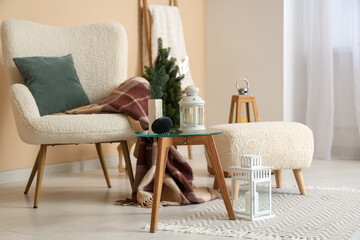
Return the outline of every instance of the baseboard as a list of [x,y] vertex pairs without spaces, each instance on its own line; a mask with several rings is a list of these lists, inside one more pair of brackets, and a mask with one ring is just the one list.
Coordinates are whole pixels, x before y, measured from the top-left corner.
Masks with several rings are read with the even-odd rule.
[[[46,165],[44,173],[44,176],[57,174],[64,173],[75,173],[96,170],[102,168],[98,159],[92,159],[90,160],[86,160],[73,162],[63,163],[58,164]],[[23,181],[27,181],[30,175],[32,169],[31,168],[27,169],[22,169],[3,172],[0,172],[0,184],[15,182]],[[108,168],[117,167],[118,165],[118,157],[110,157],[106,159],[106,163]]]
[[[96,170],[101,168],[101,166],[98,159],[90,159],[92,160],[87,160],[72,162],[57,164],[47,165],[44,172],[44,176],[57,174],[64,173],[75,173]],[[0,184],[9,183],[14,182],[27,181],[30,175],[32,168],[22,169],[3,172],[0,172]],[[108,168],[118,167],[118,156],[106,158],[106,163]],[[204,153],[204,146],[192,146],[193,150],[193,155],[200,154]],[[178,147],[178,151],[186,158],[188,157],[187,147],[180,146],[182,147]],[[134,169],[136,160],[131,156]]]

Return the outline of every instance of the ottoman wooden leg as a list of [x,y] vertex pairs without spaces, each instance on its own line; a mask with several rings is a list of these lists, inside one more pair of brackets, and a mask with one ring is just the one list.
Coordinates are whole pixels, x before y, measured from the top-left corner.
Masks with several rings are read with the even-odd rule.
[[301,169],[293,169],[294,176],[295,176],[298,187],[301,195],[306,195],[306,189],[304,183],[303,177]]
[[275,171],[276,187],[278,188],[282,188],[282,170],[275,170]]
[[237,200],[238,198],[239,191],[240,187],[240,181],[239,179],[235,179],[234,181],[234,185],[232,191],[232,198],[233,200]]

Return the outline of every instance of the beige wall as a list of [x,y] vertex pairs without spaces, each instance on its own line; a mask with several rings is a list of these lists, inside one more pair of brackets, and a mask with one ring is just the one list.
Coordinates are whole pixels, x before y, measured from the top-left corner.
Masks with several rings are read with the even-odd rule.
[[[141,63],[141,23],[140,0],[134,0],[54,0],[0,0],[0,22],[9,18],[24,19],[46,24],[64,26],[89,24],[97,22],[108,21],[114,21],[122,23],[127,31],[129,46],[129,57],[128,76],[141,75],[142,71]],[[4,171],[31,167],[38,151],[38,147],[25,144],[18,137],[8,98],[8,82],[4,73],[4,68],[2,58],[2,54],[0,54],[0,172]],[[180,12],[182,17],[186,44],[188,53],[190,60],[190,65],[194,81],[202,89],[204,89],[205,71],[205,51],[204,40],[205,0],[180,0],[179,3]],[[59,146],[49,149],[47,157],[47,164],[89,159],[93,159],[97,157],[95,147],[90,145],[83,145],[79,146]],[[107,156],[116,156],[116,145],[107,144],[104,149]],[[168,4],[169,0],[149,0],[149,3],[156,4]]]
[[228,120],[231,96],[237,93],[235,86],[236,80],[245,77],[250,81],[250,92],[256,96],[261,121],[270,120],[282,120],[283,112],[283,69],[282,65],[283,55],[283,0],[228,0],[224,1],[216,0],[206,0],[206,7],[206,119],[207,125],[226,123]]

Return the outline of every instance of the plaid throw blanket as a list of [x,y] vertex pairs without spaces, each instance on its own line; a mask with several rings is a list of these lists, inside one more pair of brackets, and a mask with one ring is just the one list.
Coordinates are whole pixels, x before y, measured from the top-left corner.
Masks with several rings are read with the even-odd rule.
[[[148,128],[147,110],[147,101],[149,98],[149,84],[146,79],[139,77],[134,77],[124,82],[98,104],[94,104],[67,111],[66,114],[81,114],[104,113],[123,113],[128,116],[131,124],[136,131],[140,131]],[[176,149],[175,147],[170,147],[168,156],[161,200],[161,205],[185,205],[193,203],[200,203],[220,197],[220,193],[212,188],[203,187],[195,188],[192,183],[193,179],[193,173],[191,167]],[[157,138],[140,138],[137,143],[138,145],[136,149],[135,156],[137,156],[137,160],[133,195],[131,199],[119,200],[114,203],[120,205],[138,204],[144,207],[151,207],[152,205],[154,180],[156,164],[157,148]]]

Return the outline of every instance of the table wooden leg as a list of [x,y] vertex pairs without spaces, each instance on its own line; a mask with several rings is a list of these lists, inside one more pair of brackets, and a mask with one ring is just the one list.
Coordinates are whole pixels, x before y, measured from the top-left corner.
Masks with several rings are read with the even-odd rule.
[[250,106],[249,102],[246,102],[246,108],[247,122],[251,122],[250,110]]
[[242,103],[239,98],[237,101],[236,112],[235,124],[236,123],[240,123],[241,121],[241,105]]
[[213,188],[213,189],[218,190],[219,190],[219,187],[216,177],[214,177]]
[[222,167],[220,163],[219,157],[216,148],[214,141],[213,136],[205,136],[205,146],[210,159],[214,170],[215,176],[216,179],[222,195],[230,220],[236,220],[235,215],[232,206],[228,190],[227,189]]
[[257,105],[255,98],[252,102],[255,119],[255,122],[259,122],[259,118],[257,106]]
[[188,145],[188,157],[189,159],[193,159],[193,155],[192,146],[190,145]]
[[158,144],[156,166],[155,175],[154,190],[152,208],[150,231],[150,232],[154,233],[157,229],[157,226],[159,210],[160,199],[162,191],[166,163],[169,147],[173,145],[173,141],[172,138],[158,138]]
[[230,123],[234,122],[233,121],[233,115],[235,103],[234,99],[232,98],[230,106],[229,122]]

